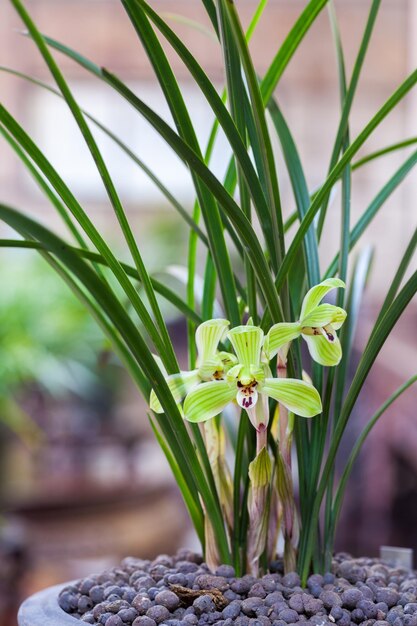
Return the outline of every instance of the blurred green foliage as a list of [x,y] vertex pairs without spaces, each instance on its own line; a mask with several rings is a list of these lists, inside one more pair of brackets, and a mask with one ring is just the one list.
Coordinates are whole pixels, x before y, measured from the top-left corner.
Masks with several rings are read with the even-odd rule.
[[84,395],[97,379],[97,358],[105,344],[101,331],[95,322],[60,278],[51,272],[42,258],[16,251],[3,251],[0,256],[0,395],[12,396],[24,386],[34,383],[51,394],[59,395],[68,391]]

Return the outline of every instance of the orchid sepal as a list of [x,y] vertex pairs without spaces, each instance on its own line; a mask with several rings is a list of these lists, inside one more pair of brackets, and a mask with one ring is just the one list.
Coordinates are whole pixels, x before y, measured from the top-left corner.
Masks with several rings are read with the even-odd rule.
[[[167,384],[176,403],[179,404],[189,391],[198,384],[200,379],[199,377],[198,370],[194,370],[190,371],[184,371],[168,376],[166,379]],[[150,395],[149,405],[152,411],[156,413],[163,413],[164,411],[160,402],[153,388]]]
[[222,340],[227,332],[229,325],[229,321],[225,319],[215,318],[204,322],[198,326],[195,336],[197,349],[199,357],[199,364],[203,363],[206,359],[210,359],[215,355],[218,345]]
[[304,417],[312,417],[322,412],[322,405],[320,396],[317,390],[310,384],[298,379],[279,379],[269,378],[264,381],[262,389],[262,393],[278,401],[288,409],[297,415]]
[[264,335],[262,329],[256,326],[239,326],[230,330],[227,335],[228,338],[232,344],[237,356],[239,363],[248,366],[258,366],[260,362],[260,356]]
[[264,341],[263,349],[268,360],[271,360],[278,352],[281,348],[300,336],[301,328],[299,321],[294,323],[278,323],[271,327]]
[[329,278],[316,285],[309,290],[303,300],[300,316],[300,320],[302,320],[319,305],[319,303],[330,290],[337,288],[345,288],[345,283],[341,279],[335,278]]
[[202,383],[193,389],[186,397],[184,403],[184,415],[186,420],[194,423],[203,422],[214,417],[222,412],[225,407],[236,397],[236,388],[225,381],[211,381],[206,383]]

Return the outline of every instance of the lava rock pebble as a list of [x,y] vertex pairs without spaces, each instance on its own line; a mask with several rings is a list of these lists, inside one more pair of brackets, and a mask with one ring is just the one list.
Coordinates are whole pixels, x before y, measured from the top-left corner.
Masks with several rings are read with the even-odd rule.
[[171,612],[178,608],[180,601],[179,597],[173,592],[168,590],[165,590],[158,593],[155,597],[155,602],[156,604],[164,606]]
[[58,600],[60,608],[82,622],[96,626],[417,626],[417,573],[401,568],[392,568],[378,560],[368,558],[354,559],[345,553],[334,556],[331,570],[323,575],[313,574],[308,579],[306,589],[302,589],[299,575],[293,571],[284,575],[282,560],[272,561],[270,572],[259,578],[249,575],[239,577],[231,565],[220,565],[213,574],[198,554],[182,550],[173,557],[162,555],[153,561],[129,557],[123,560],[120,566],[99,574],[87,577],[62,589]]
[[163,622],[170,618],[170,613],[168,609],[164,606],[160,605],[156,605],[149,608],[146,614],[147,617],[152,619],[158,624]]

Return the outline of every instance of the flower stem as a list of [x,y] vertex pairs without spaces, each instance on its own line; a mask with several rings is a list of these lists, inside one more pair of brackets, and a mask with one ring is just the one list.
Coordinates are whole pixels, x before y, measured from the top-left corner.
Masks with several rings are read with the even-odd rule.
[[[298,529],[292,477],[291,447],[292,443],[292,430],[289,426],[288,411],[280,402],[279,407],[279,430],[278,451],[279,461],[277,469],[277,482],[283,514],[282,518],[283,522],[284,548],[284,568],[286,572],[294,571],[296,566],[296,545],[298,537]],[[287,363],[286,356],[279,353],[277,361],[277,377],[282,379],[287,377]]]
[[256,449],[257,455],[260,453],[263,447],[267,448],[267,428],[265,424],[262,424],[257,428],[256,433]]

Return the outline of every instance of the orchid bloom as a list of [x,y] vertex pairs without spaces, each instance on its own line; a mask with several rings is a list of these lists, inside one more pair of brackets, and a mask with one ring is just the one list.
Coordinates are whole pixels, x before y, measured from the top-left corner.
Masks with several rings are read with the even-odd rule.
[[252,423],[257,430],[265,429],[268,422],[268,397],[278,401],[295,414],[306,417],[311,417],[321,412],[321,401],[317,390],[310,384],[298,379],[276,379],[272,377],[268,365],[261,362],[261,352],[264,335],[263,330],[256,326],[247,325],[233,328],[227,335],[236,353],[238,363],[229,369],[225,380],[215,380],[199,385],[190,391],[184,401],[184,415],[187,420],[193,422],[202,422],[216,416],[231,402],[235,400],[241,408],[246,410]]
[[330,278],[311,288],[303,299],[299,322],[290,323],[279,323],[272,326],[265,340],[264,351],[269,359],[273,358],[282,348],[301,335],[307,343],[311,357],[320,364],[326,366],[335,366],[340,362],[342,355],[341,345],[335,331],[341,327],[346,317],[346,310],[330,304],[319,304],[325,295],[334,288],[344,288],[345,284],[342,280],[335,278]]
[[[187,394],[190,391],[200,383],[213,380],[222,380],[225,376],[228,369],[234,365],[237,361],[235,356],[226,352],[218,352],[218,345],[223,338],[229,326],[228,320],[222,319],[213,319],[202,323],[196,330],[196,341],[198,357],[197,360],[197,368],[190,371],[181,371],[166,377],[167,384],[177,404],[181,402]],[[163,413],[162,407],[153,389],[150,396],[150,408],[157,413]]]

